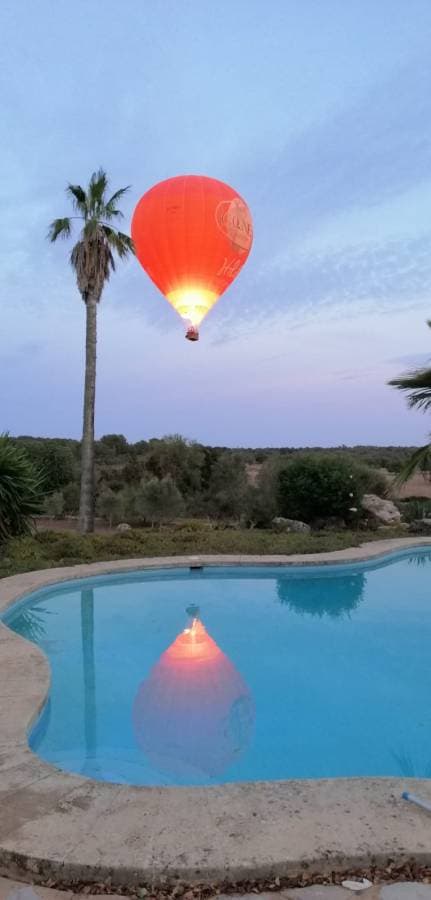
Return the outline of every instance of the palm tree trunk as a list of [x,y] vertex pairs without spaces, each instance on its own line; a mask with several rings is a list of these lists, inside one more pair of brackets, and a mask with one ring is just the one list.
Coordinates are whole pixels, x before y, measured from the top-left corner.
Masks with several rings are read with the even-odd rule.
[[79,521],[79,531],[83,534],[94,531],[94,505],[95,495],[94,454],[94,427],[95,405],[96,371],[97,317],[97,299],[93,296],[89,296],[86,300],[86,347],[83,428],[81,451],[81,479]]

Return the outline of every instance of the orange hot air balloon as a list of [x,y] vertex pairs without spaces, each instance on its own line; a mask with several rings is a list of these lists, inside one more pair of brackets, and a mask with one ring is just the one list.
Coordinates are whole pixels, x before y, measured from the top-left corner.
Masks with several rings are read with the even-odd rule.
[[198,326],[241,270],[250,252],[253,236],[251,215],[245,202],[236,191],[223,182],[204,176],[187,175],[175,177],[156,184],[138,202],[132,218],[131,231],[138,259],[147,273],[188,326],[186,337],[191,340],[199,340]]
[[171,776],[193,782],[218,776],[245,750],[251,738],[254,721],[254,704],[248,688],[241,675],[207,632],[201,621],[196,617],[189,628],[185,629],[166,650],[138,689],[133,708],[133,722],[136,741],[153,765]]

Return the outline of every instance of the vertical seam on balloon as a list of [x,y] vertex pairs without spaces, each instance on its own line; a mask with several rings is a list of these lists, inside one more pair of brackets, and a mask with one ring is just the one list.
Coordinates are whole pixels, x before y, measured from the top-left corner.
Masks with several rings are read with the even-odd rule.
[[170,293],[174,285],[172,251],[168,221],[169,217],[167,212],[171,182],[170,178],[164,182],[164,188],[162,196],[162,208],[164,216],[164,221],[162,241],[163,253],[163,263],[167,276],[166,293]]
[[[147,230],[147,238],[150,234],[150,246],[151,244],[153,254],[157,261],[159,265],[159,271],[164,267],[160,263],[162,262],[160,252],[155,237],[154,230],[151,229]],[[151,198],[151,210],[154,215],[154,205],[153,198]],[[156,287],[164,297],[164,291],[157,284]]]
[[183,220],[182,224],[184,260],[185,283],[187,287],[189,287],[190,271],[190,260],[189,245],[186,224],[187,219],[186,210],[186,206],[187,190],[190,179],[190,176],[185,175],[183,183],[183,201],[182,208]]

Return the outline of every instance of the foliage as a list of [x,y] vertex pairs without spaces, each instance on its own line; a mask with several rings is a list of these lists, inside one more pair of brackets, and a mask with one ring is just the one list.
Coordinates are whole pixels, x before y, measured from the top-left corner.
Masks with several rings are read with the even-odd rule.
[[248,494],[248,483],[245,464],[241,456],[228,452],[224,452],[219,457],[212,468],[208,490],[209,511],[216,516],[225,518],[240,519],[246,511],[246,501]]
[[128,448],[128,443],[126,437],[121,434],[109,434],[101,437],[99,441],[96,442],[96,456],[105,459],[113,459],[127,452]]
[[80,491],[78,482],[71,482],[64,486],[62,492],[64,500],[64,512],[68,515],[76,515],[78,511],[79,507]]
[[135,492],[133,500],[134,511],[140,519],[153,525],[171,521],[184,512],[184,502],[181,494],[171,476],[167,475],[161,479],[155,478],[142,482],[141,487]]
[[[421,368],[389,381],[390,385],[407,392],[407,401],[410,408],[415,408],[426,412],[431,409],[431,368]],[[426,444],[418,449],[411,455],[402,468],[397,479],[397,485],[401,484],[408,480],[417,469],[426,472],[431,472],[431,444]],[[427,323],[431,328],[431,319]]]
[[59,491],[65,484],[74,480],[78,474],[78,442],[60,440],[47,438],[43,439],[26,437],[13,440],[15,444],[25,450],[29,458],[36,468],[44,472],[44,484],[47,492]]
[[284,464],[281,456],[273,457],[268,458],[262,465],[256,484],[249,488],[247,500],[247,520],[251,526],[265,527],[269,527],[279,512],[277,490],[279,473]]
[[44,483],[43,474],[37,470],[23,449],[16,446],[8,436],[4,435],[0,437],[0,543],[13,536],[24,534],[30,531],[32,517],[40,513],[42,506],[43,489]]
[[171,435],[160,440],[154,439],[149,442],[149,447],[145,462],[145,466],[148,472],[160,480],[169,475],[176,484],[182,494],[192,494],[200,490],[202,481],[201,472],[204,462],[204,456],[201,448],[195,442],[189,441],[178,435]]
[[[96,443],[96,499],[109,492],[119,495],[124,506],[123,520],[139,526],[144,520],[137,510],[135,502],[142,481],[148,482],[154,477],[160,481],[169,474],[182,495],[184,503],[184,516],[202,518],[210,516],[219,521],[245,523],[254,528],[270,527],[273,518],[281,512],[278,503],[278,474],[281,469],[304,457],[304,453],[290,448],[282,450],[229,450],[225,448],[204,446],[176,435],[129,444],[123,434],[106,435]],[[79,441],[20,437],[13,440],[19,446],[30,447],[34,459],[53,458],[66,463],[63,476],[55,481],[51,475],[47,485],[50,492],[61,490],[64,498],[64,512],[68,515],[76,515],[79,507],[79,486],[78,482],[80,447]],[[410,448],[335,448],[323,452],[324,457],[345,463],[357,471],[358,481],[362,491],[385,495],[387,488],[386,475],[377,467],[385,463],[394,471],[405,462],[411,452]],[[308,451],[305,455],[314,459],[322,458],[322,450]],[[66,483],[53,487],[67,476],[73,474]]]
[[[180,555],[229,553],[252,554],[283,554],[324,552],[358,545],[363,542],[376,539],[376,533],[353,532],[346,530],[339,532],[318,532],[311,535],[293,534],[277,534],[268,530],[238,530],[225,528],[215,529],[204,527],[199,531],[194,528],[165,528],[160,530],[136,529],[123,533],[83,535],[71,532],[43,531],[31,537],[22,537],[9,541],[0,560],[0,577],[22,572],[58,566],[114,559]],[[393,528],[385,536],[399,536],[403,532]]]
[[46,496],[44,502],[44,510],[47,515],[53,518],[61,518],[64,512],[65,503],[63,494],[60,490]]
[[359,508],[364,489],[364,485],[361,472],[347,462],[324,456],[318,457],[304,456],[293,461],[280,471],[278,478],[278,498],[280,515],[310,523],[318,519],[326,519],[330,517],[339,517],[345,520],[352,519],[351,511]]
[[98,515],[105,519],[109,525],[118,524],[124,517],[125,507],[124,496],[120,493],[116,493],[108,488],[104,492],[100,494],[97,500],[96,508]]
[[119,202],[129,190],[129,186],[118,190],[108,198],[107,192],[109,185],[107,176],[102,168],[92,174],[87,190],[81,186],[69,184],[65,192],[72,202],[76,216],[55,219],[49,227],[48,237],[51,242],[55,242],[58,238],[69,238],[72,232],[72,221],[77,220],[82,224],[80,236],[71,253],[70,261],[76,275],[78,288],[84,301],[91,297],[99,300],[104,286],[109,279],[111,272],[115,270],[115,253],[122,260],[135,250],[130,236],[117,229],[113,223],[118,222],[123,216],[118,206]]
[[410,522],[424,518],[431,518],[431,499],[418,497],[399,501],[397,504],[405,521]]

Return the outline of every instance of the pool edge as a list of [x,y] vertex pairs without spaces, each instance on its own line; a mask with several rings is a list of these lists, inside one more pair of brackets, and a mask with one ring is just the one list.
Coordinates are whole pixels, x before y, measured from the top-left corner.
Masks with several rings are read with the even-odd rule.
[[[431,800],[431,780],[424,779],[364,778],[307,781],[259,782],[204,788],[152,788],[111,785],[62,772],[37,757],[27,746],[26,733],[45,702],[50,683],[49,664],[42,651],[0,623],[0,656],[3,662],[0,689],[0,874],[36,880],[54,878],[65,883],[94,882],[110,879],[117,885],[163,883],[163,879],[219,883],[287,876],[305,869],[318,873],[386,862],[389,858],[412,858],[419,864],[431,864],[431,821],[425,812],[410,807],[400,796],[407,786]],[[197,559],[204,565],[316,565],[363,562],[386,557],[399,551],[431,547],[431,538],[401,538],[369,543],[355,548],[327,553],[287,556],[206,555],[114,561],[37,571],[0,580],[0,614],[26,595],[48,585],[96,575],[159,568],[180,568],[196,564]]]

